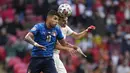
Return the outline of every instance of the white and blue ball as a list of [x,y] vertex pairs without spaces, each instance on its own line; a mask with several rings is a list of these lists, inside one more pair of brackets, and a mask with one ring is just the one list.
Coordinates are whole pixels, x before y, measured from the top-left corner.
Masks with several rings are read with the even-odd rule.
[[72,13],[72,9],[70,5],[68,4],[61,4],[58,8],[58,12],[61,17],[69,17]]

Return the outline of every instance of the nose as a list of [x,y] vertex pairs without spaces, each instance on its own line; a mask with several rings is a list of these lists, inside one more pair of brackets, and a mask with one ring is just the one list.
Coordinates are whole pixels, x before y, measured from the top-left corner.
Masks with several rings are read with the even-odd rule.
[[66,20],[65,22],[64,20],[64,24],[67,24]]

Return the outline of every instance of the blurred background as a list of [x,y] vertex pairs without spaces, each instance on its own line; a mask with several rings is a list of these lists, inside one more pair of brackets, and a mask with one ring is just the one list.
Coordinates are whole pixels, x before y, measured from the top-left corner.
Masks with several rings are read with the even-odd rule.
[[89,32],[87,36],[79,40],[76,40],[71,37],[67,37],[67,41],[71,43],[79,46],[88,57],[86,58],[85,58],[79,54],[75,56],[70,56],[70,54],[64,51],[62,51],[60,55],[63,62],[68,72],[69,73],[130,73],[130,0],[0,0],[0,73],[26,73],[27,68],[30,60],[30,53],[33,46],[24,41],[23,39],[25,35],[32,26],[36,23],[40,22],[44,22],[47,12],[51,9],[57,9],[60,4],[65,3],[69,3],[72,7],[72,12],[73,10],[72,16],[69,17],[69,22],[68,24],[74,31],[79,32],[83,30],[89,26],[92,25],[96,26],[96,30]]

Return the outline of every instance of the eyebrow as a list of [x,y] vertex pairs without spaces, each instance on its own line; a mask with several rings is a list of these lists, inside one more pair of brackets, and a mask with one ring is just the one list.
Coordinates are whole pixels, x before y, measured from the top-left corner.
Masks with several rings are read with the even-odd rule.
[[54,18],[59,20],[59,18],[57,17]]

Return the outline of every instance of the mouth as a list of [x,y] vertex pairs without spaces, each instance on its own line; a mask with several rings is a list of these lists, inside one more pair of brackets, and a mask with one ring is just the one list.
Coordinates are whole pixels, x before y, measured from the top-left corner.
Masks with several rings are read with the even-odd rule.
[[64,27],[67,25],[65,24],[60,25],[63,27]]

